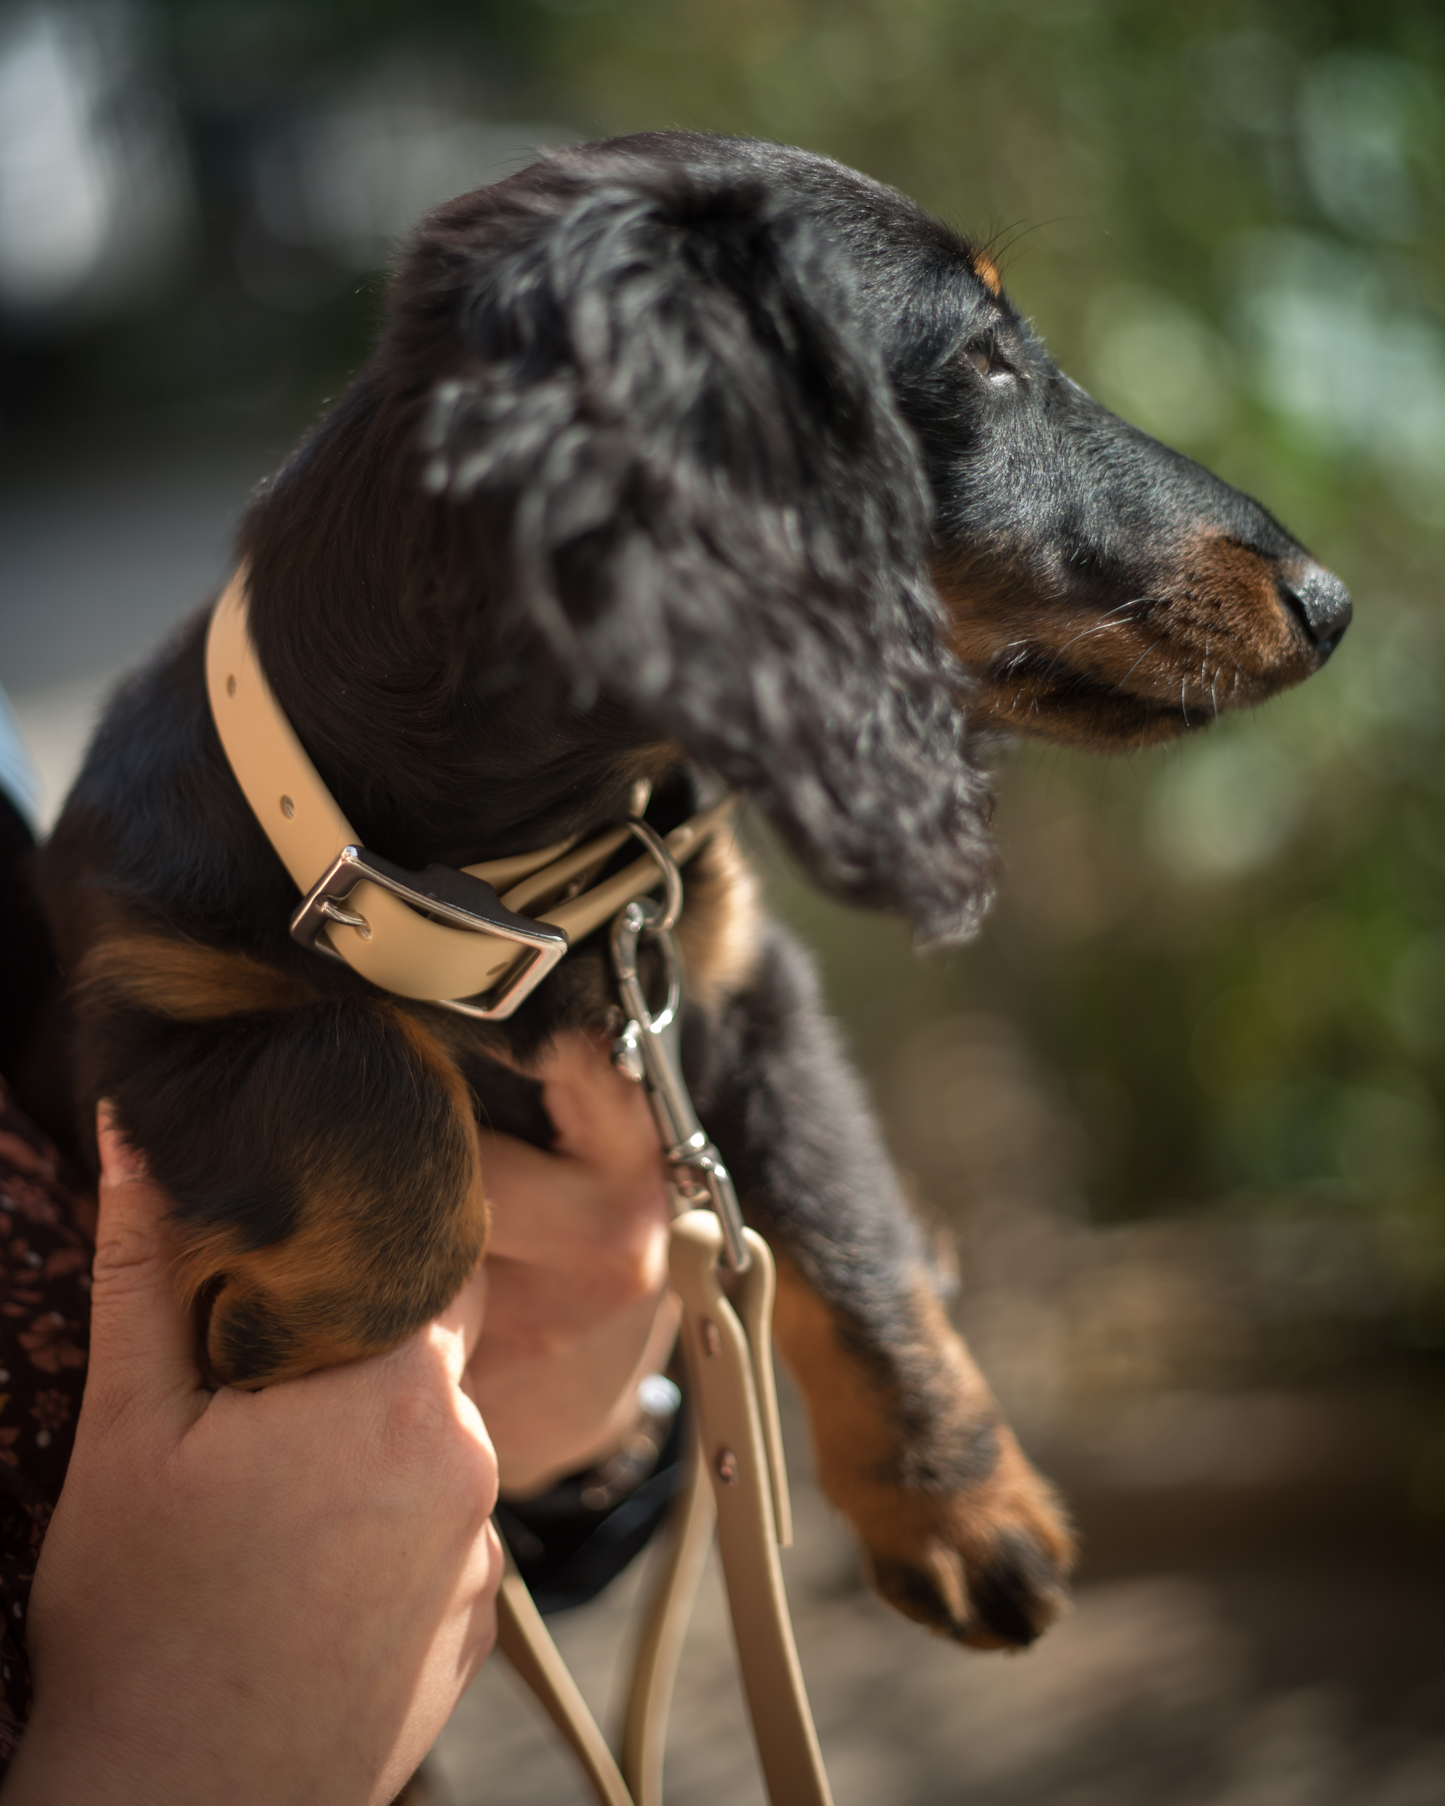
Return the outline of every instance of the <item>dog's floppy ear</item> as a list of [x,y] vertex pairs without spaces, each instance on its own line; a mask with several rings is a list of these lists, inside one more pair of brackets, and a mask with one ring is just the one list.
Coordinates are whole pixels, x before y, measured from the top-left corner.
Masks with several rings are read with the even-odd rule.
[[960,703],[965,681],[944,650],[924,557],[928,523],[922,473],[878,354],[854,322],[852,269],[800,208],[756,175],[680,167],[675,161],[593,153],[589,164],[555,159],[433,214],[400,274],[390,342],[404,366],[436,368],[436,335],[444,321],[456,337],[454,374],[432,386],[424,431],[427,485],[471,523],[480,560],[501,534],[509,552],[502,585],[568,676],[579,706],[597,694],[622,701],[734,784],[753,793],[814,872],[855,901],[906,909],[924,940],[956,938],[974,925],[988,885],[987,793],[967,757]]

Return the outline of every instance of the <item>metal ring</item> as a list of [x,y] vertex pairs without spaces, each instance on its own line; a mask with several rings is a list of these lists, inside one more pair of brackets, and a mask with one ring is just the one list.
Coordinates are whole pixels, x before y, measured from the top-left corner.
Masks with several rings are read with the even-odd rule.
[[653,828],[638,817],[634,816],[628,819],[627,826],[630,832],[642,842],[660,868],[665,885],[665,903],[661,918],[649,921],[647,926],[655,932],[665,932],[675,926],[683,910],[684,894],[682,878],[675,860],[665,841]]

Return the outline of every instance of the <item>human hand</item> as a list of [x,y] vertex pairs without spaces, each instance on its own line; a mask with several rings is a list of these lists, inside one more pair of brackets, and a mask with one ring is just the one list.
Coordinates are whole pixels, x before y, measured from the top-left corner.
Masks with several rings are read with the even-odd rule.
[[485,1428],[460,1382],[480,1325],[482,1286],[470,1286],[442,1318],[393,1352],[255,1393],[204,1390],[194,1357],[193,1330],[170,1284],[166,1200],[104,1120],[90,1372],[66,1484],[41,1553],[28,1626],[35,1706],[3,1791],[4,1805],[98,1803],[386,1806],[417,1766],[493,1643],[501,1554],[490,1520],[497,1468]]
[[638,1379],[665,1365],[677,1329],[677,1304],[666,1288],[670,1213],[657,1132],[642,1088],[614,1070],[605,1045],[581,1031],[559,1036],[535,1073],[557,1133],[555,1151],[545,1152],[506,1136],[482,1132],[482,1168],[492,1215],[485,1269],[487,1300],[483,1333],[468,1371],[468,1384],[494,1438],[503,1492],[513,1496],[541,1490],[555,1479],[612,1453],[636,1422]]

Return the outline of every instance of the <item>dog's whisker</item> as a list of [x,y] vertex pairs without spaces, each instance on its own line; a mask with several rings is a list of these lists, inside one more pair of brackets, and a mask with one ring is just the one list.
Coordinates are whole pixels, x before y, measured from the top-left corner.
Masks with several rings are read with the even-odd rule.
[[1092,635],[1125,625],[1125,623],[1114,621],[1099,621],[1081,630],[1057,649],[1056,656],[1060,656],[1076,643]]
[[1161,635],[1140,653],[1134,663],[1124,675],[1114,686],[1115,693],[1121,690],[1138,666],[1158,645],[1162,644],[1167,635]]
[[1129,624],[1114,618],[1131,609],[1154,606],[1154,598],[1136,597],[1127,600],[1106,611],[1100,618],[1081,630],[1057,649],[1060,654],[1082,639],[1097,633]]

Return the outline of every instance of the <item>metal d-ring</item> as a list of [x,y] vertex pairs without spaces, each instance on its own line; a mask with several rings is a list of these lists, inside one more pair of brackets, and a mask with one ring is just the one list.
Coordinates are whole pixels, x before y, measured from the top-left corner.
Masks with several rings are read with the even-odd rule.
[[635,815],[628,818],[626,825],[630,833],[646,847],[661,871],[665,887],[665,901],[661,918],[647,924],[654,932],[665,933],[675,926],[682,912],[684,900],[684,891],[680,871],[670,849],[661,835],[640,817]]

